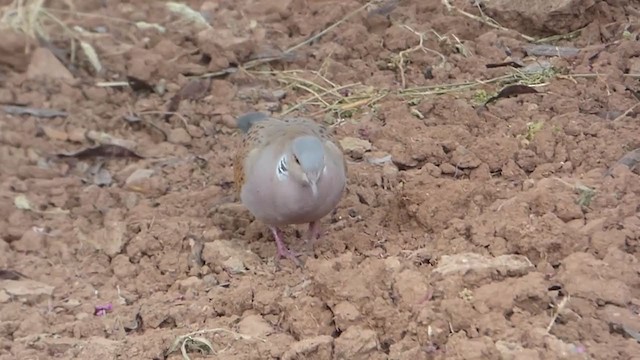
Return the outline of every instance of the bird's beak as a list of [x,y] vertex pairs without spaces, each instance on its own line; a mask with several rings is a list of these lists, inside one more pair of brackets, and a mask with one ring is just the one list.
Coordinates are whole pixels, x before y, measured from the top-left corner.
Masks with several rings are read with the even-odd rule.
[[317,185],[315,181],[310,181],[309,184],[310,185],[313,196],[315,198],[317,195],[318,190],[317,189]]

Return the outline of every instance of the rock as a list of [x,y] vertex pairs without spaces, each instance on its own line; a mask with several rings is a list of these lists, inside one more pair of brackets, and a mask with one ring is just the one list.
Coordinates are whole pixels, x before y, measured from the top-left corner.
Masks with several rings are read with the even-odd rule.
[[258,338],[263,338],[273,333],[273,328],[262,316],[258,315],[248,315],[238,323],[238,331],[242,334],[247,335]]
[[66,80],[73,80],[74,78],[67,68],[61,63],[49,49],[45,48],[37,48],[32,54],[30,63],[27,70],[27,78],[32,79],[42,77]]
[[335,340],[334,353],[334,358],[339,359],[363,359],[367,357],[367,355],[376,351],[379,345],[376,332],[358,325],[350,327]]
[[289,360],[308,359],[310,360],[331,359],[333,353],[332,349],[334,340],[331,336],[323,335],[304,339],[293,344],[291,346],[282,356],[282,360]]
[[594,6],[596,0],[493,0],[482,2],[486,6],[484,12],[503,26],[531,36],[545,36],[557,34],[565,34],[584,27],[592,21],[598,11],[598,7]]
[[171,143],[183,145],[188,145],[191,143],[192,139],[191,135],[183,128],[175,128],[170,131],[168,135],[167,140]]
[[54,291],[54,287],[40,282],[28,279],[23,279],[19,280],[4,280],[0,281],[0,291],[4,291],[8,296],[32,303],[40,302],[43,299],[51,297]]

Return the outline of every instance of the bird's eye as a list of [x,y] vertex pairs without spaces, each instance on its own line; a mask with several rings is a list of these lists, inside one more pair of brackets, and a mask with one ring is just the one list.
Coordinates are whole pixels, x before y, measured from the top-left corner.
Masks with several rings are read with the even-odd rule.
[[294,158],[295,162],[299,165],[300,164],[299,160],[297,156],[294,156]]

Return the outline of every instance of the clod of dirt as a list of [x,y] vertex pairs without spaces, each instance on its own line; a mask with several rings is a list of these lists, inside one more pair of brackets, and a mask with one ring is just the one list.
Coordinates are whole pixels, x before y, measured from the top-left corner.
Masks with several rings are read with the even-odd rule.
[[168,133],[168,137],[167,140],[172,143],[182,145],[188,145],[191,143],[192,139],[191,135],[188,133],[186,129],[182,128],[174,128]]
[[493,258],[488,257],[475,253],[460,253],[453,255],[443,255],[439,261],[437,268],[433,271],[442,275],[459,274],[463,274],[471,270],[478,271],[498,271],[502,273],[515,273],[524,274],[529,270],[533,268],[533,264],[525,257],[520,255],[503,255]]
[[515,85],[510,85],[502,89],[497,95],[490,98],[484,103],[485,106],[498,100],[498,99],[505,98],[513,97],[518,95],[527,94],[535,94],[539,92],[532,87],[526,85],[518,84]]
[[613,304],[622,307],[626,306],[631,301],[632,295],[630,287],[624,282],[620,280],[614,270],[610,265],[603,261],[596,259],[592,254],[576,252],[566,257],[563,261],[558,274],[558,278],[563,284],[568,293],[575,297],[584,298],[594,303]]
[[362,317],[361,313],[353,303],[346,301],[342,301],[332,307],[332,311],[334,315],[334,320],[336,328],[344,331],[350,326],[356,324]]
[[405,307],[410,308],[419,304],[425,297],[429,290],[425,275],[415,270],[407,269],[394,275],[394,290],[397,294],[400,304]]
[[352,137],[344,137],[339,141],[345,153],[355,159],[362,159],[365,152],[371,150],[372,146],[370,142],[366,140],[361,139]]
[[27,69],[29,62],[29,56],[30,52],[24,50],[29,50],[34,45],[32,40],[22,33],[5,28],[1,31],[0,36],[3,40],[0,43],[0,65],[8,66],[19,72],[23,72]]
[[[76,233],[79,239],[84,242],[92,245],[97,250],[102,251],[108,256],[113,257],[121,252],[125,244],[126,222],[115,219],[105,220],[104,227],[90,234],[86,234],[78,230]],[[109,218],[110,214],[106,214]]]
[[273,333],[274,331],[273,327],[262,317],[259,315],[248,315],[241,320],[238,324],[238,331],[243,334],[248,335],[255,338],[263,338]]
[[220,266],[226,271],[232,274],[241,274],[246,272],[249,267],[256,268],[261,261],[258,256],[251,252],[244,249],[238,243],[226,240],[217,240],[212,242],[208,242],[204,244],[204,248],[202,252],[202,258],[207,265],[212,268]]
[[451,161],[452,164],[455,164],[455,167],[462,169],[473,169],[479,167],[482,163],[480,159],[473,153],[469,150],[459,145],[452,154]]
[[305,359],[314,360],[329,359],[333,357],[333,353],[332,348],[334,340],[331,336],[325,335],[307,338],[292,344],[290,348],[283,354],[282,359],[285,360],[290,360]]
[[49,49],[40,47],[33,52],[29,66],[27,70],[27,78],[32,79],[43,77],[46,78],[51,78],[71,81],[75,78],[71,73],[55,56]]
[[496,348],[500,353],[503,360],[530,359],[540,359],[538,352],[534,349],[528,349],[524,348],[521,344],[513,342],[498,340],[495,344]]
[[31,303],[36,303],[51,297],[55,287],[40,282],[28,279],[22,279],[20,280],[4,280],[0,281],[0,290],[4,291],[8,295],[13,298],[17,298],[21,301]]
[[[351,327],[344,332],[335,340],[334,353],[334,358],[339,359],[353,359],[372,358],[368,355],[374,355],[379,346],[376,332],[359,325]],[[372,359],[376,359],[375,355]]]
[[485,6],[485,13],[503,26],[528,35],[543,35],[566,34],[584,27],[591,22],[596,13],[595,0],[492,0],[482,2]]
[[154,176],[156,171],[149,169],[137,169],[126,179],[124,188],[128,190],[133,191],[152,196],[157,196],[165,194],[168,190],[168,185],[165,179],[159,176]]

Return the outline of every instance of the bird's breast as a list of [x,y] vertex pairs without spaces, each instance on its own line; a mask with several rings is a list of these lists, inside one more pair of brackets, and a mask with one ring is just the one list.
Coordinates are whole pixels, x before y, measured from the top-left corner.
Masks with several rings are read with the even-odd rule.
[[269,171],[256,168],[257,173],[251,174],[242,189],[241,194],[242,202],[256,218],[270,225],[300,224],[318,220],[325,216],[334,209],[342,197],[346,183],[344,171],[340,164],[328,163],[317,183],[317,192],[315,197],[310,186],[305,186],[287,177],[278,177],[275,171]]

